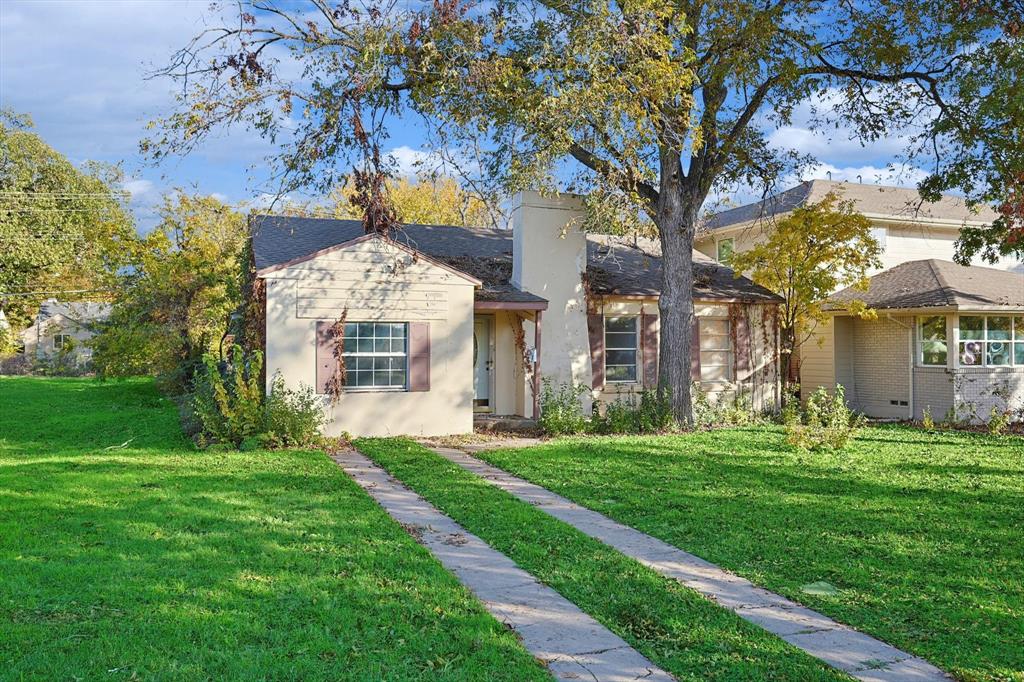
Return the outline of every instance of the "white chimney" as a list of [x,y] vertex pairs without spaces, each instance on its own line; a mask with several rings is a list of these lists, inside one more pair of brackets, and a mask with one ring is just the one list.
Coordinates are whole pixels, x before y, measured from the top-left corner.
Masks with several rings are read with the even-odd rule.
[[[546,198],[533,190],[515,195],[506,206],[513,235],[513,285],[548,300],[549,305],[542,318],[541,376],[557,383],[570,382],[591,387],[591,373],[586,303],[582,279],[587,263],[587,242],[583,227],[585,212],[580,196],[566,194]],[[527,338],[532,340],[532,329],[527,329]]]

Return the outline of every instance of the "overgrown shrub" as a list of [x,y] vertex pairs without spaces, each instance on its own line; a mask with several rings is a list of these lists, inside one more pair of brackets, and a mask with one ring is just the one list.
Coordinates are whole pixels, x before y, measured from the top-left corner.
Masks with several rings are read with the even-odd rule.
[[34,367],[34,362],[32,357],[26,353],[18,353],[6,356],[0,358],[0,375],[20,376],[32,374]]
[[614,401],[607,403],[602,414],[596,409],[590,424],[590,430],[595,433],[608,434],[644,434],[664,432],[672,428],[675,423],[667,397],[659,397],[655,391],[644,391],[633,393]]
[[790,419],[785,425],[788,444],[802,450],[843,450],[865,423],[864,416],[853,412],[846,404],[843,385],[837,385],[834,393],[830,393],[823,387],[819,388],[808,400],[799,419]]
[[566,382],[556,384],[544,379],[540,400],[540,417],[537,423],[543,431],[549,435],[571,435],[583,432],[588,424],[583,412],[581,398],[587,391],[586,387]]
[[198,442],[201,447],[209,443],[227,443],[237,446],[245,440],[264,432],[266,422],[263,395],[260,379],[263,360],[262,353],[254,350],[247,358],[241,347],[235,345],[231,351],[231,360],[226,367],[219,366],[216,356],[207,353],[203,359],[203,367],[196,373],[193,384],[192,407],[202,427]]
[[272,380],[270,395],[264,397],[260,380],[263,358],[258,350],[247,356],[237,344],[231,351],[231,361],[223,367],[211,353],[204,356],[202,369],[196,373],[189,414],[181,420],[186,431],[194,431],[197,445],[225,444],[247,450],[263,447],[302,447],[319,445],[323,440],[320,431],[326,420],[322,401],[310,386],[301,386],[298,390],[288,389],[279,373]]
[[708,392],[704,391],[702,387],[698,382],[693,382],[691,389],[694,427],[699,428],[710,428],[732,426],[743,426],[764,421],[764,416],[754,410],[750,394],[738,386],[730,397],[721,397],[717,400],[712,400]]
[[265,443],[274,447],[299,447],[315,445],[322,439],[321,430],[326,421],[323,402],[311,386],[303,385],[296,390],[286,388],[282,375],[276,373],[271,384],[271,390],[266,399]]

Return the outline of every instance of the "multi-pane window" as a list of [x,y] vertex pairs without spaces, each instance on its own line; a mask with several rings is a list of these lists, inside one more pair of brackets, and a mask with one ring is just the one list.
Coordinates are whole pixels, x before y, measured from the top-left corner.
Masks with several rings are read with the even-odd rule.
[[985,366],[994,367],[1015,365],[1024,366],[1024,316],[986,316],[960,315],[959,320],[959,339],[958,358],[960,366]]
[[734,238],[724,238],[718,240],[716,248],[717,252],[717,259],[719,263],[727,263],[734,251]]
[[946,321],[945,316],[930,316],[920,318],[917,326],[918,332],[919,364],[926,366],[947,366],[948,352]]
[[69,343],[71,339],[71,335],[61,334],[57,334],[53,336],[53,348],[56,350],[60,350],[64,348]]
[[406,323],[356,322],[346,322],[343,354],[346,371],[346,388],[351,390],[380,388],[393,389],[405,389],[407,384],[408,351]]
[[732,354],[732,341],[730,331],[730,321],[728,317],[700,317],[699,322],[700,356],[701,376],[701,382],[731,381],[733,361]]
[[605,331],[604,335],[605,347],[605,380],[610,383],[623,382],[637,382],[638,316],[621,316],[619,317],[605,317]]

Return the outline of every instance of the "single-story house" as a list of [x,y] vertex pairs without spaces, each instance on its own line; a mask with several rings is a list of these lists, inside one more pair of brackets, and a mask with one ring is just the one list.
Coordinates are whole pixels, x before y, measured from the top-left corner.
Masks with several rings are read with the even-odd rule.
[[25,353],[43,361],[55,358],[63,352],[67,357],[68,361],[80,365],[88,363],[92,357],[92,349],[85,344],[95,335],[97,325],[108,319],[112,309],[111,304],[100,302],[73,302],[61,301],[51,298],[42,303],[32,325],[22,331],[18,336]]
[[[537,417],[542,379],[586,386],[585,410],[656,385],[659,341],[658,306],[662,261],[653,245],[587,234],[581,229],[585,216],[580,197],[562,195],[551,199],[530,191],[516,196],[509,205],[510,229],[496,230],[410,224],[388,236],[366,235],[359,221],[257,215],[251,219],[254,288],[263,319],[261,333],[268,384],[278,372],[289,386],[312,385],[323,394],[344,367],[344,390],[330,406],[328,433],[438,435],[471,432],[475,413]],[[692,378],[716,398],[743,393],[755,408],[773,408],[779,399],[777,310],[779,297],[695,251],[694,297],[698,321],[694,333],[700,349],[692,361]],[[344,317],[342,340],[335,337],[336,323]]]
[[[999,269],[959,265],[943,260],[928,259],[906,262],[871,277],[868,291],[844,289],[831,297],[829,322],[816,328],[816,337],[802,345],[802,388],[805,396],[822,385],[830,390],[841,383],[851,406],[873,418],[921,419],[927,410],[937,422],[950,415],[970,421],[986,421],[993,411],[1022,410],[1014,416],[1024,418],[1024,274]],[[876,311],[876,319],[865,319],[849,314],[849,304],[858,299]]]

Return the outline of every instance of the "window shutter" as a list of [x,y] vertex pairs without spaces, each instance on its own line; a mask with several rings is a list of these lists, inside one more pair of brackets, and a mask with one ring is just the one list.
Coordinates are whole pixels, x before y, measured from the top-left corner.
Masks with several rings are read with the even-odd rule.
[[736,304],[731,306],[731,310],[733,321],[733,333],[735,340],[735,359],[736,379],[739,380],[739,373],[749,371],[750,367],[750,338],[749,325],[743,305]]
[[657,331],[658,315],[650,313],[641,313],[642,339],[643,379],[643,385],[648,388],[656,387],[658,380],[658,340]]
[[691,381],[699,382],[701,378],[700,341],[700,327],[699,318],[695,315],[693,319],[691,342]]
[[316,325],[316,393],[321,394],[327,393],[327,386],[337,367],[337,360],[334,355],[334,335],[332,329],[335,322],[327,321],[318,321]]
[[430,327],[429,322],[409,322],[409,392],[425,392],[430,390],[430,365],[431,361],[430,334]]
[[604,327],[602,314],[588,314],[587,319],[590,347],[592,371],[592,389],[598,389],[604,387]]

